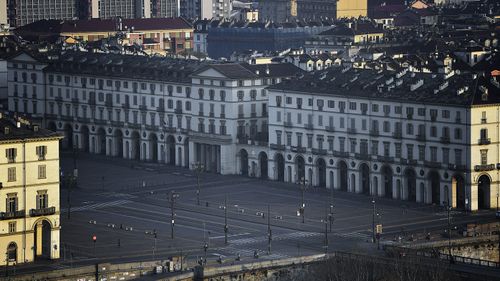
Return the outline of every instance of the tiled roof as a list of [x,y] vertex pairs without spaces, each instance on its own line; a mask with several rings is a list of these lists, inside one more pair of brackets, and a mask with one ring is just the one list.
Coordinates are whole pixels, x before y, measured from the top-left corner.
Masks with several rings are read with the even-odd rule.
[[4,115],[0,119],[0,142],[5,141],[17,141],[33,139],[44,138],[57,138],[62,136],[59,134],[35,125],[35,126],[20,124],[20,127],[17,128],[16,121]]
[[[184,29],[192,28],[191,24],[184,19],[179,17],[175,18],[149,18],[127,19],[122,19],[122,27],[132,28],[137,31],[152,30]],[[90,32],[112,32],[117,30],[118,23],[119,23],[117,19],[93,19],[89,20],[84,20],[66,21],[62,22],[61,32],[67,33]]]

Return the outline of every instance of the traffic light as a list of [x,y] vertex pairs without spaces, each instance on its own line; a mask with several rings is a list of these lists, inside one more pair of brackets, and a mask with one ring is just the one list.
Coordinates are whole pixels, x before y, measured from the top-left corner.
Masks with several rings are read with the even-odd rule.
[[97,240],[97,236],[95,235],[92,236],[92,240],[95,244]]

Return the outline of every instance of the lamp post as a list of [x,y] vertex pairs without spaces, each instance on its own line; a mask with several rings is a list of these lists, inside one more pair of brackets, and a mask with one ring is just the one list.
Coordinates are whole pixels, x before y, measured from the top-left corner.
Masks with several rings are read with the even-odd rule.
[[175,201],[178,197],[179,199],[179,194],[174,191],[171,191],[169,195],[170,199],[171,207],[171,239],[174,239],[174,235],[175,217],[175,208],[174,210],[175,205]]
[[299,186],[301,193],[301,204],[299,208],[298,215],[302,216],[302,223],[305,223],[305,208],[304,195],[305,191],[307,188],[308,181],[303,178],[305,177],[302,177],[302,178],[298,180],[297,184],[299,184]]
[[371,201],[373,209],[372,207],[372,243],[374,243],[376,242],[375,229],[375,211],[376,207],[375,203],[375,199],[376,198],[372,197],[372,201]]
[[443,202],[444,206],[445,205],[447,211],[447,215],[448,233],[448,247],[449,253],[450,263],[453,263],[452,251],[451,246],[451,216],[450,218],[451,207],[449,203],[450,202]]
[[195,162],[193,163],[192,164],[192,169],[195,171],[197,179],[197,189],[196,193],[197,199],[197,205],[200,205],[200,175],[203,171],[205,167],[204,166],[201,162]]
[[224,218],[225,222],[224,225],[225,245],[229,244],[228,243],[228,230],[227,213],[227,196],[225,197],[224,208]]

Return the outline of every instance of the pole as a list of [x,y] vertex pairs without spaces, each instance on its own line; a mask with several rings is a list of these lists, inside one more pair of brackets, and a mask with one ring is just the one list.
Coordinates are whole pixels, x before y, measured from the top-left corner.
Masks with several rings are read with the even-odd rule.
[[453,263],[452,251],[451,246],[451,228],[450,211],[451,209],[448,201],[447,206],[447,211],[448,229],[448,245],[449,251],[450,263]]
[[225,245],[229,244],[228,243],[228,230],[227,213],[227,194],[225,198],[224,209],[224,215],[225,223],[224,227],[225,241]]
[[325,254],[328,254],[328,248],[329,244],[328,237],[328,224],[327,220],[328,218],[328,214],[325,218],[325,233],[324,231],[325,237]]
[[196,167],[197,181],[197,205],[200,205],[200,178],[199,180],[200,174],[198,173],[200,173],[198,169],[198,167]]
[[174,215],[175,217],[174,204],[174,192],[171,192],[171,199],[170,197],[171,203],[171,239],[174,239],[174,228],[175,220]]
[[267,215],[268,219],[268,255],[272,254],[271,253],[271,246],[272,236],[270,220],[270,205],[268,205],[268,217]]
[[334,198],[333,185],[330,189],[331,191],[331,195],[330,212],[329,222],[330,224],[330,232],[332,231],[333,219],[333,210]]
[[71,192],[72,182],[69,182],[68,187],[67,199],[68,207],[67,216],[68,220],[70,219],[71,215]]
[[373,207],[372,214],[372,242],[374,243],[376,242],[375,231],[375,200],[373,196],[372,198],[372,203]]

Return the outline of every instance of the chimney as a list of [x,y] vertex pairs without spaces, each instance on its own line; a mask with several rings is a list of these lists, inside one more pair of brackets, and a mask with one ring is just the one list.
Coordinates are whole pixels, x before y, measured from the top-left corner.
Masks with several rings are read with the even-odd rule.
[[4,129],[4,134],[7,135],[10,133],[10,128],[7,126],[5,126]]
[[33,125],[33,130],[34,132],[38,132],[39,130],[39,126],[37,125]]

